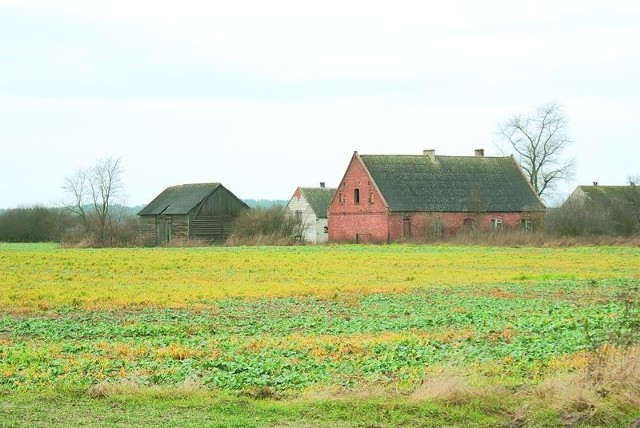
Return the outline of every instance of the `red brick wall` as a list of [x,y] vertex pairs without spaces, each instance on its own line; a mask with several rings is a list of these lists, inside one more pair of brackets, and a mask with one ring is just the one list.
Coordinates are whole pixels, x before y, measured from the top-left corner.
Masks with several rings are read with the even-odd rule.
[[[483,230],[491,230],[491,219],[502,219],[502,230],[520,230],[522,219],[533,219],[534,229],[541,227],[543,215],[539,213],[390,213],[389,218],[389,241],[398,241],[409,238],[424,238],[453,235],[463,230],[465,219],[469,218],[473,219],[474,227]],[[404,224],[406,218],[410,220],[410,236],[404,236]]]
[[[360,160],[354,155],[329,207],[328,225],[330,242],[354,242],[358,240],[368,242],[387,242],[388,234],[387,211],[381,196],[373,184]],[[354,193],[357,188],[359,192],[359,202],[354,201]]]

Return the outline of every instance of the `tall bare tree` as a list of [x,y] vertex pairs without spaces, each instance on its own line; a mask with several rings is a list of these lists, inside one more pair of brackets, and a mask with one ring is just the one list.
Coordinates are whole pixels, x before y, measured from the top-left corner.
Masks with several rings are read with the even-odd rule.
[[[73,201],[66,205],[70,210],[80,216],[87,232],[93,230],[100,245],[104,245],[107,240],[107,232],[111,227],[113,205],[124,200],[124,189],[122,181],[123,171],[120,158],[107,157],[99,160],[92,166],[80,169],[73,175],[66,178],[63,187],[71,197]],[[90,227],[88,209],[91,213],[93,218],[97,219],[95,228]]]
[[86,202],[87,183],[88,171],[82,167],[75,174],[66,177],[62,188],[70,195],[71,199],[69,203],[65,204],[68,210],[79,216],[82,222],[85,232],[89,230],[89,225],[85,206]]
[[568,121],[563,111],[562,106],[554,100],[537,108],[531,115],[516,115],[498,125],[496,133],[498,146],[504,151],[513,151],[522,168],[527,175],[532,186],[541,197],[554,189],[556,185],[571,178],[575,167],[574,159],[564,157],[564,151],[572,142],[568,133]]
[[88,179],[92,205],[98,218],[99,236],[100,241],[104,243],[105,239],[105,231],[107,227],[107,223],[110,219],[110,215],[112,206],[123,194],[123,190],[122,175],[123,171],[120,158],[114,158],[110,157],[99,160],[91,169],[89,180]]

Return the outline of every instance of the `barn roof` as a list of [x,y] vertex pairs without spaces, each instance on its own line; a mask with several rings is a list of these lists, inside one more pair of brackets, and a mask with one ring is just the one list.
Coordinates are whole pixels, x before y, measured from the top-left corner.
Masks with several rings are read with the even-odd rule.
[[390,211],[421,212],[525,212],[544,211],[545,207],[512,157],[404,155],[361,155],[360,157],[387,203]]
[[582,185],[577,187],[589,200],[599,205],[609,205],[615,203],[631,203],[640,200],[640,188],[637,186],[628,185],[624,186],[606,186],[598,185],[590,186]]
[[158,215],[162,214],[171,215],[182,215],[187,214],[207,197],[220,187],[221,183],[195,183],[193,184],[185,184],[168,187],[139,212],[138,215]]
[[305,188],[301,187],[300,190],[306,201],[307,201],[318,218],[327,218],[327,209],[336,190],[335,188],[327,188],[323,187],[317,188]]

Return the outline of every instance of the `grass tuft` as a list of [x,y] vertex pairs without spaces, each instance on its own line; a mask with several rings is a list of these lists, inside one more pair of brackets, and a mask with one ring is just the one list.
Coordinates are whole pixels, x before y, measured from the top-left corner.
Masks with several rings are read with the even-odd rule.
[[443,402],[451,404],[464,404],[483,395],[483,393],[480,389],[470,385],[465,377],[457,373],[453,369],[446,368],[440,373],[428,378],[422,380],[418,386],[411,395],[412,399],[420,401],[425,400],[431,400]]

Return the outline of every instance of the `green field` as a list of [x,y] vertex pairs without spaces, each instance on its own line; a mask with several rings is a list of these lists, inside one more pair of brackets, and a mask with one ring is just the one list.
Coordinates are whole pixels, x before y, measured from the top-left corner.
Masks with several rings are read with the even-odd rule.
[[[639,315],[640,249],[625,247],[531,248],[422,246],[335,246],[121,249],[86,250],[60,249],[52,245],[0,245],[0,426],[67,426],[74,423],[89,426],[359,426],[506,426],[522,422],[523,426],[626,426],[640,417],[640,360],[636,346]],[[614,361],[624,361],[625,373],[618,374]]]

